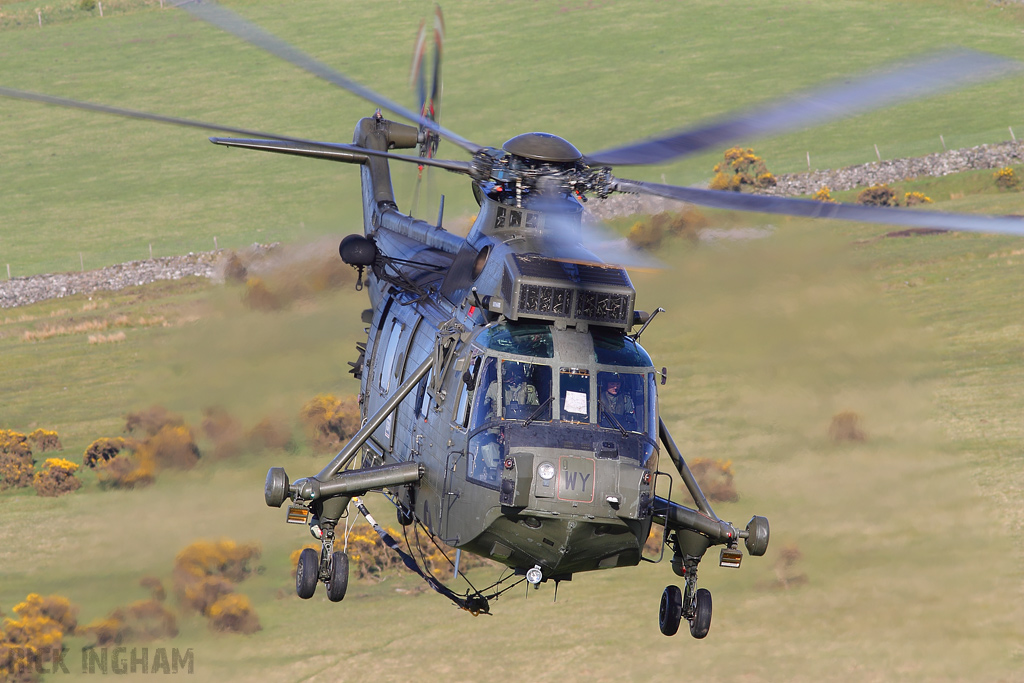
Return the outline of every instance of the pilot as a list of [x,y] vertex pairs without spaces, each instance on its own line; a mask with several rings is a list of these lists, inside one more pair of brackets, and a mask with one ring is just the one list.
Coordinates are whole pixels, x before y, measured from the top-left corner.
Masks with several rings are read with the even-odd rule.
[[611,375],[603,384],[599,399],[602,410],[614,417],[616,421],[626,429],[636,429],[635,405],[628,391],[623,390],[621,378],[617,375]]
[[[525,380],[525,372],[521,363],[507,361],[502,364],[504,389],[503,390],[504,405],[507,413],[510,405],[515,403],[521,406],[539,406],[539,397],[535,386]],[[496,382],[491,384],[487,391],[486,400],[489,412],[495,412],[498,394],[499,384]]]

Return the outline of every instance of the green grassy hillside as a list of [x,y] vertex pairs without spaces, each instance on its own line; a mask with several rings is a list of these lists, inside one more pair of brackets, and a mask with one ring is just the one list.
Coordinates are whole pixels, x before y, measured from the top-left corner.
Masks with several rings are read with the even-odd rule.
[[[882,239],[885,228],[715,213],[716,228],[774,224],[770,239],[664,246],[664,271],[635,274],[640,309],[668,308],[642,337],[655,362],[670,369],[660,409],[686,456],[731,459],[741,500],[715,506],[721,516],[743,525],[752,513],[770,517],[773,535],[768,554],[729,571],[706,559],[701,580],[715,595],[714,625],[705,641],[662,637],[655,622],[661,589],[675,579],[666,563],[578,576],[553,598],[551,588],[505,595],[488,618],[460,613],[405,575],[354,584],[342,605],[294,597],[287,556],[310,538],[260,499],[266,468],[283,464],[294,477],[318,470],[326,456],[309,448],[216,461],[209,454],[194,471],[160,474],[153,487],[106,492],[86,473],[84,489],[56,500],[36,497],[31,489],[0,493],[0,611],[6,613],[29,592],[68,595],[86,623],[146,594],[137,579],[152,574],[169,583],[175,554],[198,537],[260,542],[263,571],[238,586],[252,600],[264,629],[250,637],[212,634],[199,616],[179,615],[180,636],[149,645],[194,649],[196,680],[477,680],[485,678],[591,680],[1019,680],[1024,669],[1024,576],[1017,537],[1024,528],[1022,301],[1024,274],[1020,239],[954,234]],[[1022,20],[1014,9],[974,2],[759,4],[511,4],[448,5],[445,123],[474,140],[494,143],[527,128],[566,134],[583,150],[599,148],[923,49],[953,42],[1018,56]],[[354,393],[345,363],[353,358],[366,296],[345,288],[266,314],[242,306],[239,288],[189,281],[48,302],[0,313],[0,429],[56,428],[76,461],[93,438],[119,434],[125,413],[160,402],[198,425],[203,408],[219,404],[249,425],[267,414],[294,420],[303,401],[317,392]],[[19,273],[66,269],[82,250],[87,266],[157,253],[233,245],[354,229],[359,220],[355,169],[213,148],[199,134],[4,102],[1,259]],[[365,106],[171,11],[152,10],[1,33],[6,85],[291,133],[342,139]],[[775,171],[798,170],[807,146],[839,161],[868,161],[874,144],[912,147],[934,137],[996,135],[1021,108],[1019,79],[757,145]],[[314,2],[299,6],[239,3],[240,12],[385,93],[403,92],[407,54],[418,19],[432,8],[415,2],[404,19],[384,4]],[[979,173],[922,186],[947,210],[1021,213],[1022,193],[983,194]],[[868,437],[861,443],[833,444],[826,434],[833,414],[857,411]],[[86,323],[123,317],[124,341],[90,345]],[[678,183],[706,178],[710,162],[663,169]],[[80,638],[71,638],[70,680],[78,679]],[[25,336],[48,327],[69,330],[35,342]],[[398,192],[410,195],[414,176],[406,173]],[[393,518],[378,501],[381,522]]]
[[[443,122],[481,144],[495,144],[526,130],[546,130],[568,137],[583,151],[592,151],[690,123],[826,80],[838,78],[928,50],[961,45],[1023,59],[1021,9],[980,2],[843,2],[791,4],[735,3],[453,3],[446,6],[447,36]],[[358,174],[353,167],[212,147],[202,133],[5,100],[2,130],[4,230],[0,231],[0,267],[9,262],[14,275],[75,269],[81,256],[88,268],[148,256],[150,243],[157,255],[210,249],[215,236],[222,247],[358,228]],[[5,29],[0,56],[6,86],[244,127],[347,142],[357,118],[371,114],[372,107],[177,11],[153,7],[102,19],[91,15],[38,29]],[[758,141],[758,150],[776,173],[802,170],[809,151],[814,165],[823,168],[873,160],[875,144],[887,158],[941,150],[940,133],[950,147],[1008,139],[1010,125],[1024,133],[1024,80],[1018,77],[773,140]],[[253,1],[233,4],[240,12],[327,63],[401,101],[412,102],[407,83],[409,55],[419,19],[433,11],[429,2],[405,3],[397,14],[388,4],[314,0],[296,7]],[[436,215],[436,194],[446,193],[450,218],[475,210],[465,181],[437,172],[432,193],[419,203],[424,215]],[[635,171],[637,177],[688,183],[708,180],[714,154],[676,165]],[[415,169],[397,171],[398,200],[409,205]]]

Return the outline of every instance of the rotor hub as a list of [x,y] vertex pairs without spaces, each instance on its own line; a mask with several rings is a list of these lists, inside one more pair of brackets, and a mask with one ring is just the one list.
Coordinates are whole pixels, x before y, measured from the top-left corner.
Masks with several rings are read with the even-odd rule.
[[538,161],[554,163],[572,163],[581,160],[583,156],[579,150],[566,140],[553,134],[538,132],[531,132],[516,136],[505,142],[501,148],[506,152],[515,156]]

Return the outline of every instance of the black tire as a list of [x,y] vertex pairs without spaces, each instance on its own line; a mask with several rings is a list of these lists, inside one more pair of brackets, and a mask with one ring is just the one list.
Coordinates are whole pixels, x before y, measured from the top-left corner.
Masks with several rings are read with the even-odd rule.
[[712,597],[709,590],[703,588],[697,590],[695,602],[695,614],[690,623],[690,628],[691,634],[694,638],[701,639],[707,636],[710,628],[712,615]]
[[339,602],[344,599],[346,593],[349,576],[349,560],[347,554],[343,552],[333,552],[331,560],[330,577],[326,584],[328,599],[333,602]]
[[319,558],[317,552],[311,548],[305,548],[300,555],[296,570],[296,592],[299,597],[303,599],[310,599],[314,594],[317,586],[319,570]]
[[667,636],[675,635],[678,629],[682,615],[682,594],[680,589],[674,585],[669,585],[664,589],[659,610],[659,626],[662,633]]

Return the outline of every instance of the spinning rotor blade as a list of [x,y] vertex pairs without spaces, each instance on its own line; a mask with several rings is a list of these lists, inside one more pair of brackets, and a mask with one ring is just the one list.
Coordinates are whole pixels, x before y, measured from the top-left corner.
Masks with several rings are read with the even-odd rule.
[[441,127],[433,121],[394,102],[343,75],[339,72],[307,55],[288,43],[270,34],[224,7],[207,0],[192,0],[179,6],[197,18],[201,19],[306,71],[348,91],[380,107],[391,111],[432,131],[456,144],[472,154],[482,150],[481,146]]
[[25,100],[101,113],[123,117],[214,131],[280,140],[289,140],[297,142],[309,142],[302,139],[234,127],[225,126],[200,121],[168,116],[75,100],[8,88],[0,86],[0,95]]
[[416,156],[398,154],[371,149],[349,144],[307,141],[291,139],[244,139],[211,137],[210,141],[218,145],[274,152],[291,155],[354,163],[363,163],[366,158],[371,156],[441,168],[455,173],[470,174],[472,166],[469,162],[433,159],[426,159]]
[[810,200],[684,187],[620,179],[616,179],[616,191],[654,195],[689,202],[707,207],[805,217],[822,218],[951,230],[1024,236],[1024,218],[922,211],[911,209],[822,202]]
[[425,160],[418,157],[366,149],[355,145],[315,141],[205,122],[74,100],[8,88],[0,86],[0,95],[24,100],[130,118],[205,130],[250,136],[264,139],[233,140],[229,138],[210,138],[216,144],[274,151],[291,154],[359,163],[358,156],[377,156],[399,161],[436,166],[456,173],[469,174],[472,165],[468,162],[435,159]]
[[601,151],[585,156],[590,166],[609,166],[659,164],[713,147],[721,147],[743,138],[761,137],[789,131],[867,112],[874,109],[1007,75],[1021,68],[1021,63],[983,52],[958,50],[942,52],[906,63],[891,71],[866,75],[854,80],[816,88],[759,106],[742,113],[637,143]]

